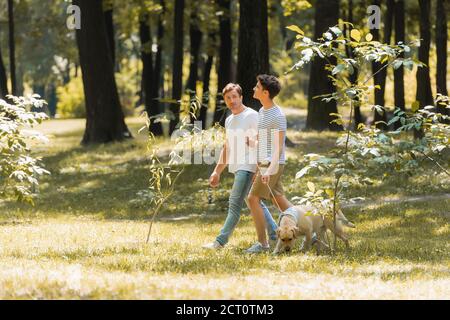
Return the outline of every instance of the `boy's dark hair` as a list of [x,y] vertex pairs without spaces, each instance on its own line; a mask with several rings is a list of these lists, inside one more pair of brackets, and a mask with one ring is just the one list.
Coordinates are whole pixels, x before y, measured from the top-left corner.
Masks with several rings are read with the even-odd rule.
[[262,84],[263,89],[269,91],[269,95],[271,99],[278,95],[281,89],[281,85],[277,77],[270,75],[265,74],[261,74],[257,76],[257,80]]

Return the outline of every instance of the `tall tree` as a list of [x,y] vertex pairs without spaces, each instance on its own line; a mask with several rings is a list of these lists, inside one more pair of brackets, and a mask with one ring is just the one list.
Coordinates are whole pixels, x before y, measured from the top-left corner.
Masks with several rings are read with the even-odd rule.
[[142,72],[141,90],[143,94],[145,107],[148,117],[152,119],[149,130],[156,135],[162,135],[162,129],[159,122],[155,122],[153,117],[160,112],[154,107],[153,100],[155,93],[155,77],[153,65],[153,61],[151,47],[152,47],[151,32],[148,13],[144,12],[140,18],[139,25],[139,33],[141,44],[141,59],[143,67]]
[[[334,130],[339,130],[340,126],[330,123],[333,119],[329,113],[337,113],[337,104],[334,99],[328,102],[324,101],[320,98],[313,98],[317,96],[334,92],[336,89],[329,77],[330,72],[325,70],[327,62],[323,59],[314,59],[311,65],[309,86],[308,93],[308,111],[306,125],[306,129],[321,130],[327,129]],[[315,39],[322,37],[322,35],[328,28],[337,24],[339,16],[339,0],[317,0],[315,7],[315,20],[314,35]],[[335,60],[330,62],[334,64]]]
[[116,62],[115,55],[115,39],[114,32],[113,11],[113,2],[110,0],[103,0],[103,7],[105,20],[105,24],[106,28],[109,47],[110,52],[112,59],[113,64],[115,67],[115,60]]
[[[198,80],[198,76],[200,53],[200,49],[202,37],[203,35],[199,27],[199,20],[198,20],[196,11],[193,7],[191,10],[190,24],[190,28],[189,32],[190,36],[190,61],[189,74],[186,86],[186,90],[189,90],[190,100],[195,99],[196,84]],[[195,118],[191,116],[191,122],[192,124]],[[198,109],[196,116],[197,118],[199,111]]]
[[238,51],[237,81],[241,86],[243,90],[243,103],[247,106],[257,110],[262,106],[259,101],[253,98],[253,91],[256,81],[256,76],[259,74],[269,73],[268,42],[268,23],[267,0],[240,0],[239,30]]
[[[165,30],[164,25],[164,17],[166,8],[164,0],[160,0],[161,11],[158,15],[157,38],[156,49],[157,49],[155,57],[154,78],[152,88],[152,95],[151,107],[153,111],[161,113],[159,100],[162,82],[162,64],[163,42],[164,34]],[[162,127],[160,122],[152,122],[150,128],[151,132],[156,135],[163,135]]]
[[216,35],[213,33],[209,33],[208,38],[207,57],[204,63],[203,72],[202,82],[203,80],[203,88],[202,105],[200,109],[200,113],[198,119],[202,124],[202,129],[206,129],[207,116],[207,112],[210,100],[210,90],[209,88],[211,71],[214,59],[215,45],[215,41]]
[[86,127],[82,142],[83,144],[104,143],[121,140],[132,137],[126,125],[117,90],[114,74],[112,59],[110,54],[104,17],[102,6],[102,0],[73,0],[73,4],[79,6],[83,15],[81,28],[76,30],[76,38],[79,54],[79,60],[82,72],[83,84],[85,96],[86,114]]
[[[446,79],[447,71],[447,43],[448,39],[447,32],[447,21],[445,4],[445,0],[437,0],[436,9],[436,47],[437,59],[436,82],[436,91],[441,94],[448,95],[447,86],[447,77]],[[438,105],[438,110],[441,112],[446,114],[448,109],[442,107]]]
[[[361,112],[360,103],[357,98],[354,108],[354,124],[356,129],[359,123],[365,123]],[[353,10],[354,6],[353,4],[353,0],[348,0],[347,15],[347,22],[354,24]],[[355,69],[353,73],[349,76],[349,80],[352,84],[356,84],[358,80],[358,69]],[[353,58],[354,54],[353,50],[351,46],[346,46],[346,53],[349,58]],[[344,27],[344,31],[348,38],[350,35],[350,29],[345,23]]]
[[[385,66],[386,63],[373,62],[374,81],[375,85],[379,85],[379,89],[375,89],[375,104],[385,107],[385,89],[386,85],[387,69]],[[385,16],[384,27],[384,35],[383,42],[389,44],[391,43],[392,28],[393,24],[394,8],[395,0],[387,0],[387,7]],[[375,109],[374,114],[374,122],[382,121],[387,122],[387,116],[385,110],[380,114]],[[376,127],[383,129],[388,129],[384,123],[379,123]],[[377,29],[375,29],[376,31],[374,34],[374,39],[379,41],[379,33]],[[377,1],[377,4],[380,5],[380,1]]]
[[9,47],[10,67],[11,87],[11,91],[13,95],[17,95],[16,67],[15,60],[15,44],[14,29],[15,25],[14,20],[14,5],[13,0],[8,0],[8,12],[9,34]]
[[[404,69],[403,65],[398,68],[394,70],[394,105],[402,110],[405,110],[404,73]],[[401,42],[405,43],[405,4],[404,0],[398,0],[395,4],[395,43]],[[400,56],[400,58],[404,58],[403,52]],[[396,122],[395,125],[397,127],[400,125]]]
[[[431,86],[429,67],[429,56],[431,36],[430,13],[430,9],[431,3],[427,0],[419,0],[420,14],[420,38],[422,39],[420,44],[418,57],[420,61],[426,65],[417,69],[416,78],[417,83],[416,100],[420,109],[428,105],[433,105],[433,98]],[[421,138],[423,135],[423,131],[415,131],[415,138]]]
[[[178,101],[181,99],[182,89],[182,77],[183,55],[183,39],[184,37],[183,32],[184,10],[185,3],[184,0],[175,0],[174,19],[174,35],[173,39],[174,43],[173,50],[172,94],[172,98]],[[180,114],[180,104],[176,103],[172,103],[170,106],[170,110],[174,118],[170,122],[170,134],[174,131],[176,126],[179,122]]]
[[219,122],[219,123],[224,126],[226,109],[223,102],[223,98],[220,93],[227,83],[231,82],[232,78],[232,42],[231,31],[230,8],[231,0],[217,0],[218,5],[221,13],[219,16],[219,25],[220,45],[219,50],[218,73],[218,92],[216,100],[216,107],[213,118],[213,123]]
[[7,81],[6,70],[4,65],[1,50],[1,46],[0,49],[0,99],[3,99],[8,94]]

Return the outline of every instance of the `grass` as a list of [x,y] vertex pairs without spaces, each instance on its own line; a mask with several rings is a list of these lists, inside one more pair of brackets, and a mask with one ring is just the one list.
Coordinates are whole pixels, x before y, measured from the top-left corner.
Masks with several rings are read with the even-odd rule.
[[[274,257],[270,255],[248,256],[242,252],[255,241],[255,231],[247,208],[226,250],[216,252],[202,251],[201,245],[214,239],[225,218],[228,194],[232,180],[231,175],[224,175],[221,188],[213,191],[213,204],[208,205],[206,181],[212,166],[190,166],[180,178],[176,193],[163,209],[153,231],[149,246],[145,244],[150,207],[136,194],[147,187],[146,137],[136,134],[142,124],[140,119],[127,119],[136,139],[122,143],[84,148],[78,145],[85,125],[82,120],[51,120],[41,127],[48,134],[53,134],[50,144],[37,150],[52,175],[45,178],[40,187],[41,195],[34,208],[4,200],[0,205],[3,214],[0,218],[0,299],[176,299],[360,299],[448,299],[450,295],[450,201],[437,199],[411,203],[382,203],[385,198],[448,193],[448,181],[434,175],[423,178],[396,179],[363,189],[350,189],[350,196],[365,196],[375,202],[362,208],[347,208],[344,213],[358,228],[349,230],[352,250],[346,253],[341,245],[335,255],[302,254],[297,249],[289,255]],[[295,159],[305,153],[325,151],[333,145],[335,133],[290,132],[290,136],[300,147],[288,150],[289,161],[284,182],[289,197],[302,194],[306,189],[305,182],[292,179],[299,167]],[[169,141],[158,140],[163,150],[170,146]],[[322,184],[324,179],[317,177],[311,180]]]

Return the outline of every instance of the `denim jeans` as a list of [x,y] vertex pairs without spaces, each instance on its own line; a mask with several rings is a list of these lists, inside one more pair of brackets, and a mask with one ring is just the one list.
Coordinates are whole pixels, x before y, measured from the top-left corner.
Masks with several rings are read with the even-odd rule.
[[[254,173],[243,170],[238,170],[235,175],[233,186],[230,192],[228,213],[227,217],[218,237],[216,239],[221,245],[225,245],[228,241],[231,235],[239,221],[241,213],[242,207],[244,203],[252,184],[252,180]],[[276,239],[276,234],[277,224],[271,215],[268,209],[262,201],[261,201],[269,237],[270,240]]]

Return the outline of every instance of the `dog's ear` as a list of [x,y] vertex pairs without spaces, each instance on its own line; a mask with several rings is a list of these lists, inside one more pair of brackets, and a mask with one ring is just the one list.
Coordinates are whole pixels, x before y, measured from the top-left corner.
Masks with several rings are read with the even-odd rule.
[[297,238],[297,235],[299,231],[299,228],[295,226],[294,228],[293,226],[293,237],[296,238]]

